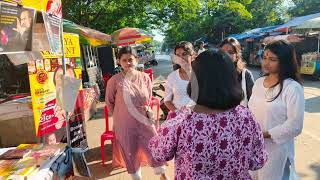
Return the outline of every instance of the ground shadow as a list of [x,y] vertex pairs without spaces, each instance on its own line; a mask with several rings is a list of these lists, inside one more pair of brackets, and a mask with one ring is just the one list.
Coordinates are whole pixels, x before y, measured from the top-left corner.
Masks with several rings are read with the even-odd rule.
[[104,107],[98,107],[97,110],[97,112],[91,117],[89,121],[99,120],[104,119]]
[[306,99],[305,106],[305,111],[311,113],[316,113],[320,112],[320,106],[319,108],[320,101],[320,97],[314,97],[312,98]]
[[311,169],[316,172],[316,179],[314,180],[320,180],[320,161],[319,163],[315,163],[310,166]]
[[[91,180],[92,179],[100,179],[116,175],[120,173],[122,173],[122,171],[114,173],[111,174],[112,168],[112,163],[111,165],[112,159],[112,151],[111,144],[106,144],[105,147],[105,153],[106,157],[105,161],[106,163],[103,167],[102,165],[101,158],[101,154],[100,147],[98,147],[88,150],[85,154],[88,166],[91,172],[92,176]],[[126,171],[124,170],[123,170],[124,173]]]
[[[88,163],[96,161],[101,161],[101,155],[100,146],[92,149],[90,149],[85,153],[86,159]],[[112,149],[111,144],[105,144],[105,148],[106,162],[112,160]]]

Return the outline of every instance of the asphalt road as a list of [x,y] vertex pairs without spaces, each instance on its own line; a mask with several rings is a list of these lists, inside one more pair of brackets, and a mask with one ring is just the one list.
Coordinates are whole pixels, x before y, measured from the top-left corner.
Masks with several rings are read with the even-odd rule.
[[[305,78],[304,88],[306,103],[303,133],[296,138],[296,169],[302,180],[320,180],[320,81],[316,82]],[[90,149],[86,154],[87,162],[93,176],[92,178],[74,178],[77,179],[95,179],[118,180],[124,180],[131,179],[130,175],[128,175],[125,169],[112,170],[111,163],[112,160],[111,155],[112,154],[111,149],[110,142],[107,142],[106,149],[107,162],[106,166],[101,166],[100,145],[99,139],[102,132],[104,132],[105,125],[105,121],[103,113],[103,109],[104,103],[100,103],[98,106],[98,112],[95,117],[86,123],[87,136]],[[152,67],[154,71],[154,78],[159,81],[163,81],[172,70],[172,64],[171,66],[170,56],[163,55],[161,56],[156,56],[160,65]],[[158,180],[159,176],[154,175],[153,169],[149,167],[143,167],[142,172],[143,180]],[[167,173],[171,180],[173,179],[174,173],[174,162],[172,161],[168,162]],[[249,68],[253,73],[256,79],[259,74],[259,69],[255,68]],[[112,117],[109,117],[109,126],[112,127]]]
[[[310,77],[304,76],[304,93],[306,102],[305,111],[305,115],[303,133],[296,138],[296,169],[302,180],[320,180],[320,81],[312,81]],[[155,57],[159,62],[158,66],[152,67],[154,71],[154,78],[161,81],[165,79],[170,72],[172,72],[172,66],[170,56],[166,55],[159,55]],[[255,79],[259,77],[260,69],[258,68],[249,68],[253,74]]]

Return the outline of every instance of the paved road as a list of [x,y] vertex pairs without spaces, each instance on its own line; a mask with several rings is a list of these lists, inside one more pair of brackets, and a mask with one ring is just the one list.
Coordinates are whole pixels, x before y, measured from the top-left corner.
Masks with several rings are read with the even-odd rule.
[[[302,180],[320,180],[320,81],[316,82],[305,79],[304,87],[306,103],[304,127],[302,134],[296,138],[296,169]],[[122,180],[132,179],[131,178],[124,169],[115,170],[111,171],[111,149],[110,145],[106,145],[107,165],[104,167],[101,166],[100,145],[99,139],[101,134],[104,130],[105,124],[103,113],[103,102],[98,107],[99,111],[94,119],[88,121],[86,125],[88,142],[89,144],[90,150],[86,155],[89,167],[93,175],[93,179]],[[172,69],[170,58],[170,56],[155,56],[160,61],[158,66],[153,67],[155,73],[154,75],[155,79],[164,80]],[[142,172],[143,180],[156,180],[160,177],[154,175],[152,168],[148,167],[143,167]],[[167,172],[170,178],[173,179],[174,169],[173,161],[170,160]],[[255,68],[250,68],[256,79],[259,74],[259,69]],[[110,127],[112,127],[112,118],[109,117]]]
[[[304,77],[304,93],[306,101],[305,113],[304,128],[302,134],[296,138],[296,166],[298,174],[300,175],[302,180],[320,180],[320,81],[311,81],[309,77]],[[166,77],[172,70],[170,56],[164,55],[160,55],[156,57],[159,62],[158,66],[153,67],[155,74],[155,78],[162,79]],[[252,72],[255,78],[259,78],[260,68],[249,68]]]

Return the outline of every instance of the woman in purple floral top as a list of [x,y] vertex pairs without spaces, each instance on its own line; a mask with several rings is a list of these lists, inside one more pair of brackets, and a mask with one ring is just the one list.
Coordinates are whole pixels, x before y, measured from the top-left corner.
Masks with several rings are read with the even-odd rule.
[[263,134],[259,125],[250,111],[246,107],[239,105],[243,97],[240,83],[237,80],[236,70],[229,56],[220,50],[215,49],[204,52],[199,55],[192,65],[193,71],[188,88],[189,95],[197,104],[193,109],[187,108],[182,108],[176,111],[175,116],[165,121],[162,125],[157,135],[150,140],[149,144],[153,157],[160,162],[172,160],[175,156],[175,179],[190,179],[239,180],[247,180],[251,179],[248,171],[262,168],[268,158],[264,144]]

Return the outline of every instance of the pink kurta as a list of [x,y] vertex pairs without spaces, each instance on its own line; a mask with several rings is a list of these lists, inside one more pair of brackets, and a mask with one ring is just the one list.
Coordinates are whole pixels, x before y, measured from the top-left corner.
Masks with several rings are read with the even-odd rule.
[[154,168],[162,165],[165,163],[159,163],[154,160],[148,147],[149,140],[156,134],[155,127],[147,122],[146,117],[146,112],[144,107],[150,100],[152,93],[152,84],[150,79],[146,73],[135,71],[130,76],[126,76],[122,73],[113,76],[107,83],[106,96],[106,103],[109,110],[113,117],[113,130],[115,134],[115,138],[113,144],[113,167],[126,167],[129,174],[135,173],[139,168],[139,167],[147,164]]

